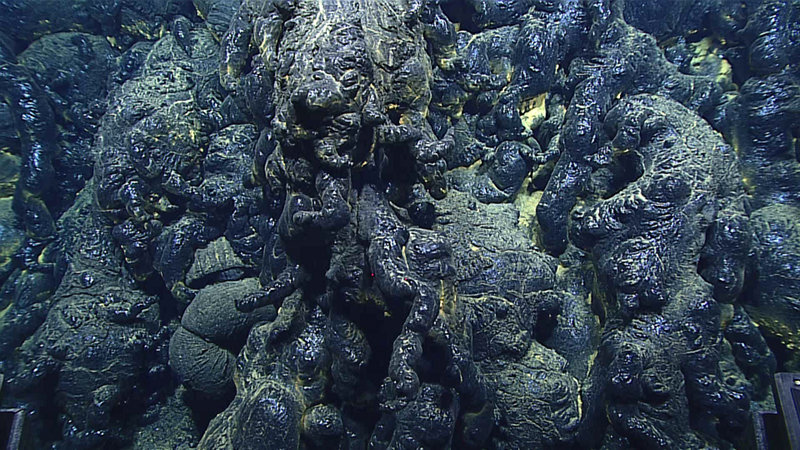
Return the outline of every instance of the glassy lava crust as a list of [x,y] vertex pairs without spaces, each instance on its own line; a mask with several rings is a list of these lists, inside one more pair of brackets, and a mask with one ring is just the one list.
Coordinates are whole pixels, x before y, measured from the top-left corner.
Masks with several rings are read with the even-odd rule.
[[775,370],[799,370],[800,135],[800,5],[797,1],[447,0],[181,0],[25,1],[0,0],[0,370],[5,376],[2,404],[28,408],[37,446],[60,448],[388,448],[731,448],[743,445],[750,410],[774,407],[770,385]]

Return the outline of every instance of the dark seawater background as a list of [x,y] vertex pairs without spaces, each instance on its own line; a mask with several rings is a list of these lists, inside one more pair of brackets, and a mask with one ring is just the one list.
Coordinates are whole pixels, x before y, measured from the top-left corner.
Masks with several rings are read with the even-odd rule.
[[754,448],[759,437],[772,449],[789,445],[777,416],[755,414],[781,408],[772,390],[775,373],[800,373],[800,0],[0,0],[0,447],[20,438],[20,448],[231,449],[303,449]]

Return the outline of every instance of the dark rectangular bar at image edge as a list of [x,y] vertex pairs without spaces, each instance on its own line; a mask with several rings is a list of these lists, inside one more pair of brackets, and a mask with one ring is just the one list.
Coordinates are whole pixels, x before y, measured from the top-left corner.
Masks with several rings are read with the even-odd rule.
[[775,376],[775,388],[777,392],[778,405],[784,420],[790,448],[793,450],[800,450],[800,373],[777,373]]
[[25,417],[25,413],[24,409],[15,408],[11,409],[0,409],[0,449],[5,450],[26,450],[26,445],[24,429]]
[[769,450],[788,449],[789,445],[782,416],[777,411],[771,410],[764,410],[762,411],[756,411],[751,414],[752,419],[751,424],[744,441],[735,443],[735,448],[742,450]]

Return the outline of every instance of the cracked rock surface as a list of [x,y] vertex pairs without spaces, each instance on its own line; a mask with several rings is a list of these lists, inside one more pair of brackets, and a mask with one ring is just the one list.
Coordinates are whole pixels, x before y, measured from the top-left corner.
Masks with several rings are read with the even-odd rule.
[[4,377],[0,407],[24,407],[35,448],[322,449],[748,448],[751,412],[775,407],[770,381],[776,371],[800,371],[800,2],[794,0],[702,1],[564,0],[32,0],[0,0],[0,372]]

